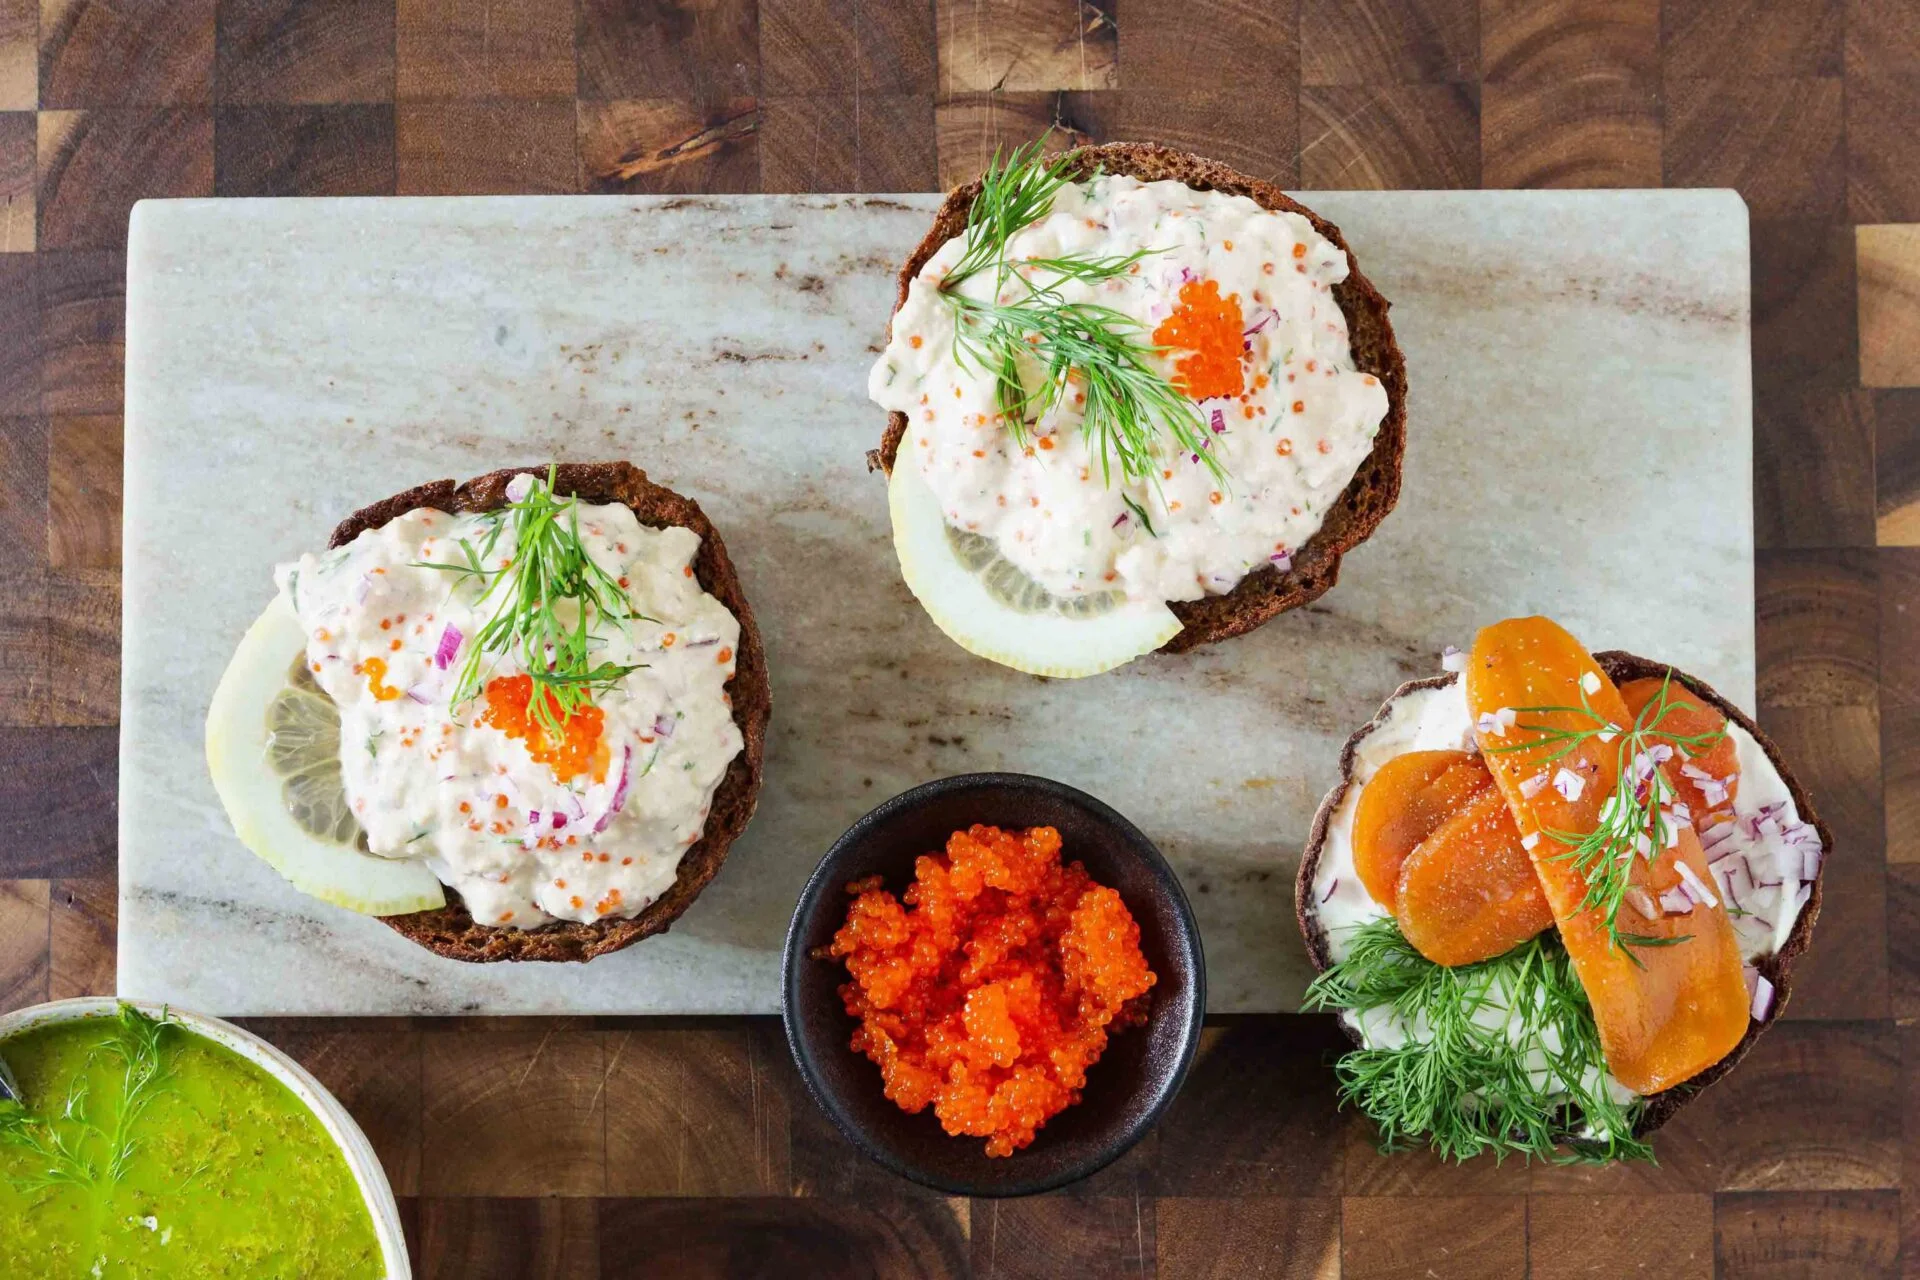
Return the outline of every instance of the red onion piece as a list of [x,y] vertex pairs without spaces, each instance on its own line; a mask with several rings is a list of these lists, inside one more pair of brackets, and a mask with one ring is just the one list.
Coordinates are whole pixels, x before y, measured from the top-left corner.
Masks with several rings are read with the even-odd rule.
[[608,808],[598,819],[593,828],[593,834],[600,834],[621,810],[627,797],[631,776],[630,766],[632,757],[632,746],[623,748],[623,760],[620,776]]
[[1673,915],[1690,913],[1696,904],[1682,886],[1676,886],[1659,894],[1659,905],[1666,914]]
[[1754,1021],[1765,1021],[1773,1003],[1775,990],[1773,984],[1764,976],[1755,971],[1754,976],[1754,989],[1752,994],[1751,1013]]
[[672,738],[675,728],[675,720],[671,717],[663,714],[656,717],[653,726],[653,731],[656,736],[663,739]]
[[1222,433],[1226,430],[1224,414],[1222,408],[1216,407],[1211,412],[1210,419],[1212,430],[1217,434]]
[[1333,895],[1339,884],[1339,880],[1336,876],[1329,884],[1325,892],[1319,901],[1323,904],[1329,900]]
[[444,628],[435,653],[435,664],[438,669],[445,670],[454,659],[463,643],[464,637],[463,633],[449,622]]

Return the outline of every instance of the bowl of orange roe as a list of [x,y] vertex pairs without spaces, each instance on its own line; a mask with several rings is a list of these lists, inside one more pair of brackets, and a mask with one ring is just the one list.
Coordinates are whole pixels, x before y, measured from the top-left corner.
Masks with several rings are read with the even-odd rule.
[[970,774],[933,781],[890,799],[854,824],[822,859],[801,896],[787,934],[783,968],[783,1014],[790,1047],[814,1101],[856,1147],[897,1174],[952,1194],[1011,1197],[1048,1190],[1082,1179],[1115,1160],[1144,1136],[1179,1089],[1197,1048],[1205,1001],[1203,956],[1196,924],[1179,881],[1152,842],[1107,804],[1062,783],[1021,774]]

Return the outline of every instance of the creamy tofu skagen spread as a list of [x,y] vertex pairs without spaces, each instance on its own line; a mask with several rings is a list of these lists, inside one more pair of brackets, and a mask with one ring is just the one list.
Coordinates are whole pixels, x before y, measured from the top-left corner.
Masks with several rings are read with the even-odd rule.
[[[420,508],[337,549],[277,567],[276,577],[306,631],[308,669],[340,710],[342,773],[348,802],[375,856],[420,860],[462,897],[477,923],[528,929],[553,920],[586,921],[634,916],[672,885],[682,856],[702,832],[715,790],[743,742],[724,686],[734,673],[740,626],[729,610],[701,588],[692,571],[700,537],[684,527],[647,528],[623,505],[577,507],[581,545],[626,592],[633,620],[595,619],[590,629],[598,659],[636,668],[595,698],[604,718],[594,764],[569,779],[533,759],[525,742],[482,720],[486,698],[449,706],[464,649],[495,614],[500,596],[476,604],[477,585],[423,563],[461,560],[460,539],[483,545],[486,518]],[[487,678],[525,673],[518,659],[502,656]],[[484,567],[505,566],[514,541],[504,536]]]
[[[1077,254],[1114,257],[1147,248],[1134,273],[1099,282],[1064,280],[1057,286],[1064,300],[1112,307],[1140,323],[1144,340],[1180,306],[1185,285],[1212,281],[1243,318],[1242,394],[1200,400],[1197,407],[1225,483],[1195,454],[1162,455],[1159,484],[1103,477],[1099,457],[1080,429],[1084,413],[1069,394],[1021,447],[1000,419],[995,379],[955,351],[953,314],[938,286],[964,250],[964,235],[943,244],[912,283],[868,384],[873,401],[908,418],[900,464],[919,467],[950,525],[991,538],[1002,556],[1059,597],[1120,589],[1131,599],[1178,601],[1229,592],[1249,571],[1287,559],[1319,529],[1327,511],[1369,452],[1389,405],[1384,385],[1355,367],[1345,318],[1330,290],[1349,275],[1347,256],[1298,214],[1267,211],[1246,197],[1199,191],[1178,182],[1104,175],[1060,188],[1051,211],[1008,241],[1009,260]],[[980,272],[960,284],[959,291],[984,300],[993,288],[993,272]],[[1171,379],[1179,351],[1153,356]],[[1150,534],[1128,503],[1146,512]]]

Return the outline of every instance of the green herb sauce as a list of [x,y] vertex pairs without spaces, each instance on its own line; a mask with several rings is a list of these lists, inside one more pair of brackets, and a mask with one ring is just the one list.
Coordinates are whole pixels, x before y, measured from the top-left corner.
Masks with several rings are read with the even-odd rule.
[[345,1159],[316,1117],[292,1092],[257,1065],[175,1023],[161,1023],[124,1008],[121,1014],[38,1028],[0,1043],[29,1104],[0,1104],[0,1276],[73,1277],[382,1277],[385,1273],[373,1221]]

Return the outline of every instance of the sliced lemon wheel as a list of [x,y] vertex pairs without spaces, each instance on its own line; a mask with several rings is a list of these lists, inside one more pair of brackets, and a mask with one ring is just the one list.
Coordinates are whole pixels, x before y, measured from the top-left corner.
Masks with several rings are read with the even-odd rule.
[[444,906],[446,894],[436,876],[421,863],[381,858],[365,851],[363,836],[347,805],[340,774],[338,710],[304,671],[304,633],[286,597],[280,594],[246,632],[213,694],[206,725],[206,754],[214,786],[240,841],[302,891],[329,903],[370,915],[404,914]]
[[922,477],[908,440],[897,457],[889,483],[889,504],[896,552],[905,581],[929,616],[950,638],[974,655],[1032,674],[1061,678],[1083,677],[1107,671],[1159,647],[1181,630],[1181,623],[1163,601],[1130,601],[1115,591],[1066,598],[1054,595],[1000,555],[990,539],[949,527],[935,495]]

